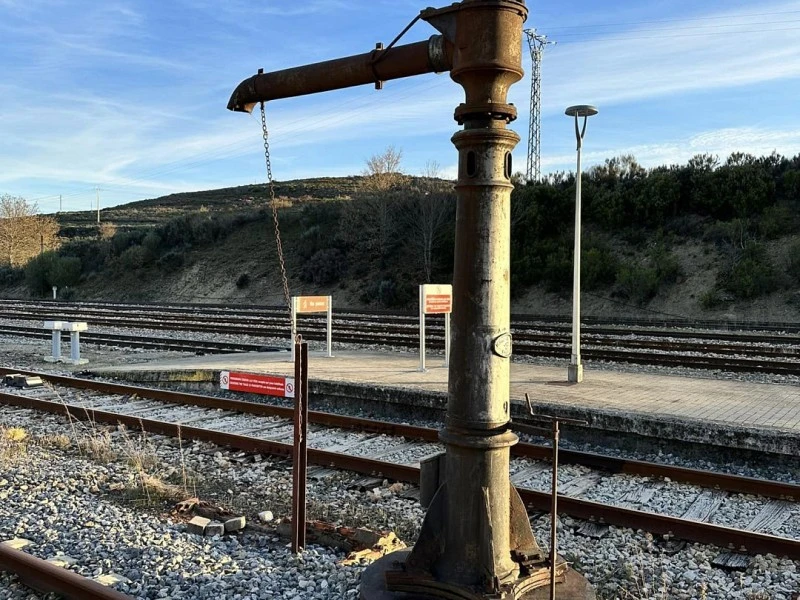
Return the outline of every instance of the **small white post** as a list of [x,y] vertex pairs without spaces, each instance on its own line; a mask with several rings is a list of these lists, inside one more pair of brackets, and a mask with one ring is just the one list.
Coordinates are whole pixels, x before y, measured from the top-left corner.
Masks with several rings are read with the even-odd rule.
[[332,357],[332,296],[328,296],[327,299],[328,300],[327,305],[327,357]]
[[57,299],[57,286],[52,286],[53,301]]
[[64,324],[63,329],[70,332],[70,362],[76,365],[88,363],[88,360],[80,358],[80,341],[79,337],[81,331],[85,331],[89,328],[86,322],[69,322]]
[[64,324],[60,321],[44,321],[44,328],[52,330],[51,356],[43,358],[46,362],[57,362],[61,360],[61,329]]
[[294,363],[295,359],[295,341],[297,333],[297,305],[298,297],[291,297],[291,338],[290,342],[291,352],[291,362]]
[[419,372],[425,372],[425,323],[424,300],[424,290],[423,286],[419,286],[419,313],[420,323],[419,327],[420,345],[420,355]]

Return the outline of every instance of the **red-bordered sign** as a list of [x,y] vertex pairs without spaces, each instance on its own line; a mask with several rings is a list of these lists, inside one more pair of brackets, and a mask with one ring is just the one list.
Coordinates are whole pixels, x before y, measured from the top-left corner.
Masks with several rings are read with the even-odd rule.
[[246,373],[225,371],[220,371],[220,388],[225,390],[246,392],[278,397],[294,398],[294,378],[273,376],[250,373]]

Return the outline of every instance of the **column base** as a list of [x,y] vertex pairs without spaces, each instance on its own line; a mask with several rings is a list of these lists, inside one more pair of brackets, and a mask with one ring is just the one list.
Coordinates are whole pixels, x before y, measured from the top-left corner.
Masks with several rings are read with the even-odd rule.
[[570,364],[568,367],[568,382],[575,383],[579,383],[583,381],[583,364]]
[[[386,579],[386,572],[402,572],[402,566],[412,549],[405,549],[385,556],[365,569],[361,577],[361,582],[359,588],[359,600],[431,600],[431,596],[427,594],[419,594],[404,592],[394,592],[387,590]],[[596,594],[585,578],[575,571],[571,569],[567,571],[565,582],[556,584],[556,592],[557,598],[568,600],[596,600]],[[548,584],[516,597],[512,600],[550,600],[550,588]],[[456,595],[452,598],[462,598],[468,600],[471,596],[463,595]],[[495,598],[495,596],[473,596],[477,598]]]

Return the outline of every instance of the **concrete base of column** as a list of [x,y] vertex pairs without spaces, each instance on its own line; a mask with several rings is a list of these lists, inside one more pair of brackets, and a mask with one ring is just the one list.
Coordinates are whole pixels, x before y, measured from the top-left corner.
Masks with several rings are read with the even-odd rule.
[[579,383],[583,381],[583,364],[570,364],[568,367],[568,382]]
[[[402,571],[402,565],[411,550],[407,549],[389,554],[371,565],[363,572],[359,589],[359,599],[364,600],[431,600],[432,596],[428,594],[417,594],[402,592],[391,592],[386,589],[385,576],[388,571]],[[567,573],[565,582],[557,584],[556,589],[557,598],[567,600],[596,600],[596,594],[585,578],[575,571],[570,569]],[[548,584],[518,597],[517,600],[550,600],[550,589]]]

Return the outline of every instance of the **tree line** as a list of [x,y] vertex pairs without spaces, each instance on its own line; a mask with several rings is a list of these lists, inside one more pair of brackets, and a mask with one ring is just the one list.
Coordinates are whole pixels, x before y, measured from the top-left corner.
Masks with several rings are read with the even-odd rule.
[[[583,176],[582,288],[586,290],[599,289],[641,306],[684,275],[674,252],[675,245],[692,238],[712,246],[722,259],[718,275],[700,302],[706,309],[732,298],[751,298],[800,283],[800,155],[790,159],[776,154],[760,157],[734,152],[723,162],[710,155],[697,155],[684,164],[645,169],[631,156],[615,157],[589,169]],[[281,209],[291,270],[305,284],[316,286],[357,285],[363,302],[399,308],[413,303],[418,283],[451,280],[456,202],[451,182],[441,179],[439,165],[430,161],[421,176],[412,177],[401,172],[402,151],[392,148],[367,160],[359,193],[350,198],[304,203]],[[189,248],[212,244],[237,231],[243,224],[270,219],[265,210],[229,215],[197,212],[148,230],[116,231],[106,224],[94,240],[75,240],[56,249],[53,219],[32,214],[33,205],[23,204],[26,214],[2,213],[0,220],[0,263],[13,270],[27,262],[30,289],[43,294],[51,284],[74,285],[89,273],[133,271],[152,268],[169,272],[182,268]],[[524,184],[517,175],[511,201],[512,294],[538,284],[555,293],[568,293],[571,285],[575,173],[557,172],[540,182]],[[795,239],[779,257],[769,251],[769,241],[793,234]],[[22,200],[4,196],[0,209]],[[239,273],[239,288],[251,280]]]

